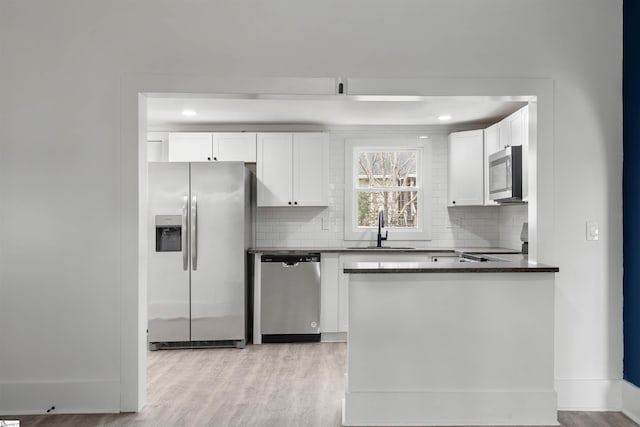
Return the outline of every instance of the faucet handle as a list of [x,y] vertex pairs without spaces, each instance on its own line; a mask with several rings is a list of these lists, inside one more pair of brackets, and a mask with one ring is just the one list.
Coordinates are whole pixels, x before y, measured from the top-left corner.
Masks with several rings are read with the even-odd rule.
[[381,240],[387,240],[388,238],[388,230],[385,231],[385,235],[383,238],[381,235]]

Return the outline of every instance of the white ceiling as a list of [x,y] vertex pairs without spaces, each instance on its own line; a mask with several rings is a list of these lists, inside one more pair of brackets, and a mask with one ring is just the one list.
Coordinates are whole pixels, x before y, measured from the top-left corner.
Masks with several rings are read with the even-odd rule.
[[[337,95],[311,98],[266,96],[215,96],[201,95],[181,96],[159,95],[147,97],[147,118],[149,128],[177,125],[234,124],[308,124],[332,126],[355,125],[453,125],[477,123],[494,123],[526,104],[522,99],[512,98],[478,97],[354,97]],[[196,115],[192,117],[182,116],[182,110],[195,110]],[[437,117],[444,114],[452,116],[451,120],[444,122]]]

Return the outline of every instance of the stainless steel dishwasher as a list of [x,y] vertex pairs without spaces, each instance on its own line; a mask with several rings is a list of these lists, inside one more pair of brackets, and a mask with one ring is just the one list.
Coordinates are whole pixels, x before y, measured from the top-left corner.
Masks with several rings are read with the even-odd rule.
[[263,343],[284,342],[311,342],[320,341],[320,253],[307,253],[294,255],[261,255],[261,327],[262,339]]

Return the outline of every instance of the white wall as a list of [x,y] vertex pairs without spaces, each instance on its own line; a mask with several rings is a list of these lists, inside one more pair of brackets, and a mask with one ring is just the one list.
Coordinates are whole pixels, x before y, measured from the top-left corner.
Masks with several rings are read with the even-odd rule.
[[[400,77],[552,78],[554,86],[554,163],[540,166],[555,179],[554,215],[555,231],[544,234],[555,251],[545,257],[561,267],[556,282],[556,373],[561,407],[601,407],[619,405],[620,396],[609,392],[622,373],[621,307],[622,297],[621,169],[622,165],[621,104],[621,41],[622,1],[578,0],[443,0],[380,2],[331,0],[311,3],[294,0],[220,2],[176,1],[70,1],[7,0],[0,2],[0,193],[0,413],[41,412],[53,404],[62,412],[119,410],[126,396],[119,395],[121,352],[120,319],[130,311],[121,311],[120,288],[121,273],[132,268],[125,254],[136,253],[120,241],[120,230],[133,226],[119,215],[131,206],[119,170],[131,161],[120,152],[122,99],[121,84],[128,76],[177,75],[292,77]],[[596,242],[584,241],[585,220],[598,221],[602,238]]]

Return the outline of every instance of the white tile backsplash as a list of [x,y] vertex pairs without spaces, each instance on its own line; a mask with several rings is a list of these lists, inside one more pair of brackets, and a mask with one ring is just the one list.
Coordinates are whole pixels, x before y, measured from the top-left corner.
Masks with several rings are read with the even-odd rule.
[[[502,246],[516,249],[520,248],[519,238],[521,225],[527,218],[527,206],[485,207],[460,207],[450,208],[446,207],[447,189],[447,138],[445,134],[429,132],[432,145],[432,241],[401,241],[393,239],[393,230],[389,231],[388,245],[437,248]],[[344,240],[344,215],[345,169],[344,142],[346,138],[380,136],[379,130],[374,134],[363,131],[341,131],[330,133],[329,186],[329,207],[299,207],[257,208],[256,223],[256,247],[343,247],[354,246],[355,242]],[[424,134],[425,132],[393,131],[398,135],[404,137]]]

